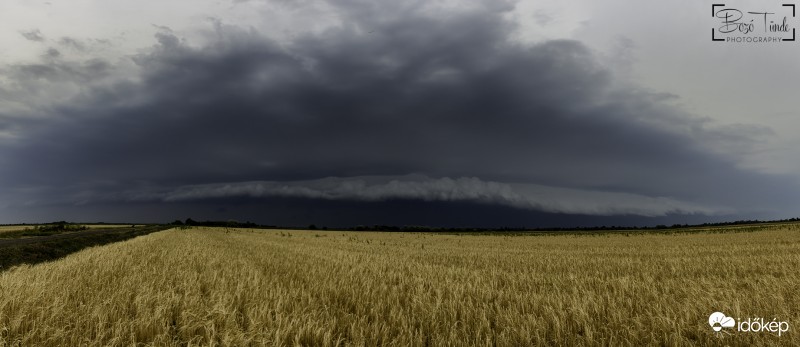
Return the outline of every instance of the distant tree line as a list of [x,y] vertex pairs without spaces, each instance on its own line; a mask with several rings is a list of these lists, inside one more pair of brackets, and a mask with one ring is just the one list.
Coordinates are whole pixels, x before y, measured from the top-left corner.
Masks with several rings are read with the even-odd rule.
[[177,220],[169,224],[180,226],[198,226],[219,227],[242,228],[278,228],[275,226],[271,226],[261,225],[247,221],[248,222],[240,222],[231,220],[227,221],[196,221],[188,217],[185,221]]
[[77,231],[89,229],[85,226],[80,224],[71,223],[64,221],[57,221],[59,222],[48,223],[50,224],[38,225],[34,226],[34,230],[40,232],[54,232],[73,231]]
[[626,226],[618,225],[582,227],[539,227],[535,228],[525,227],[507,227],[489,228],[455,227],[409,226],[375,225],[362,225],[347,227],[328,228],[327,226],[308,225],[307,227],[266,225],[258,224],[249,221],[241,222],[232,220],[224,221],[196,221],[189,218],[184,221],[176,220],[169,224],[179,226],[198,226],[244,228],[287,229],[327,230],[346,231],[376,231],[399,232],[526,232],[561,231],[602,231],[625,230],[656,230],[690,228],[707,227],[715,227],[775,223],[800,222],[800,218],[794,218],[768,221],[754,220],[741,220],[730,222],[707,223],[697,224],[681,224],[646,226]]

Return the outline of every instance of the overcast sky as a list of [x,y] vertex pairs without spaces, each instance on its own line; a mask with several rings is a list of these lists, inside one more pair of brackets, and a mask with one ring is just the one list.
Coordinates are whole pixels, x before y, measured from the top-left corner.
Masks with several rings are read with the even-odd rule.
[[[211,0],[143,1],[100,0],[46,1],[9,0],[0,2],[0,192],[0,223],[39,222],[52,220],[162,222],[178,219],[251,221],[268,224],[345,226],[363,224],[470,226],[545,226],[662,224],[800,217],[800,113],[797,109],[800,42],[745,43],[711,42],[710,30],[721,25],[706,1],[358,1]],[[726,1],[727,7],[786,15],[786,9],[760,1]],[[789,14],[788,24],[795,28],[800,21]],[[761,27],[749,36],[766,34]]]

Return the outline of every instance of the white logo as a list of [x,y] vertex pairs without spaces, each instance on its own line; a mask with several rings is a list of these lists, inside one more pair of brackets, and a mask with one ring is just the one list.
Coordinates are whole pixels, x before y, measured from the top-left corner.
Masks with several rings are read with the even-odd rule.
[[732,317],[727,317],[724,313],[720,312],[715,312],[710,315],[708,320],[709,324],[715,332],[720,332],[724,328],[730,328],[735,327],[735,321]]
[[715,332],[722,332],[723,328],[735,328],[736,331],[743,332],[752,332],[756,333],[761,332],[765,332],[774,333],[780,336],[789,330],[789,323],[785,321],[778,321],[776,318],[771,321],[761,318],[755,318],[739,319],[739,324],[731,317],[726,316],[723,312],[714,312],[709,316],[708,323]]

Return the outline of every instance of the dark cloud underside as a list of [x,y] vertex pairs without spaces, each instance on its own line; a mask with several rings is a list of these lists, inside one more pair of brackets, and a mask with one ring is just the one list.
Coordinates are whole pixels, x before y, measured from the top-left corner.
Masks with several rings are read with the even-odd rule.
[[36,29],[33,30],[20,32],[21,35],[26,39],[30,41],[41,42],[43,42],[45,39],[40,30]]
[[[281,45],[258,32],[218,24],[214,40],[200,47],[188,45],[168,30],[158,34],[152,51],[133,57],[141,72],[139,79],[91,88],[73,99],[48,109],[50,119],[24,127],[24,136],[11,142],[1,151],[9,164],[0,169],[6,187],[37,187],[38,200],[88,204],[135,190],[160,202],[167,192],[193,185],[257,181],[292,182],[338,177],[425,175],[434,178],[474,177],[486,181],[549,186],[667,198],[703,205],[747,209],[762,202],[784,202],[790,198],[781,179],[739,169],[734,157],[710,150],[711,140],[745,142],[748,133],[723,136],[703,128],[703,122],[670,105],[663,96],[629,87],[617,87],[612,72],[600,64],[591,51],[578,41],[551,41],[529,46],[507,40],[515,28],[502,18],[506,6],[483,5],[442,15],[430,14],[419,6],[397,5],[388,10],[363,3],[335,2],[345,24],[318,34],[307,34]],[[88,81],[105,76],[113,66],[99,60],[68,64],[55,55],[39,63],[17,67],[8,73],[15,78]],[[64,46],[80,47],[75,41],[61,40]],[[22,190],[6,188],[11,197]],[[166,209],[179,202],[163,202]]]

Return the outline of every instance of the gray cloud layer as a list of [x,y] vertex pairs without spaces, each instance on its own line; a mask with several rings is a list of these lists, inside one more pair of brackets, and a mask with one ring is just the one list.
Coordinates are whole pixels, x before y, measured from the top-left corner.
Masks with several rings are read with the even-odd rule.
[[[17,82],[0,93],[18,96],[26,105],[0,112],[0,184],[11,205],[31,201],[93,202],[90,197],[123,196],[132,190],[172,192],[165,200],[174,202],[213,197],[275,195],[285,188],[286,196],[366,200],[370,197],[478,201],[561,213],[662,215],[673,213],[715,214],[724,211],[755,211],[793,203],[794,180],[739,169],[736,157],[767,130],[758,127],[712,128],[711,122],[676,108],[666,95],[615,84],[615,78],[580,41],[551,41],[529,46],[507,40],[514,27],[502,18],[508,4],[482,3],[443,14],[420,5],[333,1],[344,25],[316,34],[302,35],[283,45],[258,32],[217,23],[209,43],[194,47],[166,29],[156,36],[157,44],[147,52],[132,57],[139,74],[108,83],[108,75],[120,64],[103,60],[67,61],[58,54],[46,54],[40,62],[3,68],[4,77]],[[402,177],[412,173],[434,178],[413,182],[402,179],[378,185],[359,185],[357,177]],[[55,104],[20,95],[26,86],[69,97]],[[531,187],[551,191],[545,200],[524,191]],[[342,178],[326,187],[323,177]]]
[[30,41],[41,42],[42,42],[46,39],[44,37],[38,29],[33,30],[20,32],[21,35],[26,39]]
[[[665,216],[669,214],[704,214],[708,215],[730,213],[725,209],[701,206],[664,197],[653,198],[634,194],[601,192],[548,187],[530,184],[510,184],[483,181],[473,177],[431,179],[427,177],[407,176],[397,178],[375,177],[329,178],[307,181],[276,182],[272,181],[245,182],[228,184],[214,184],[183,187],[160,195],[161,200],[169,202],[215,198],[246,197],[282,197],[333,200],[370,201],[384,201],[398,199],[451,202],[471,202],[502,205],[515,208],[560,213],[594,215],[622,215]],[[148,201],[155,196],[141,197]]]

